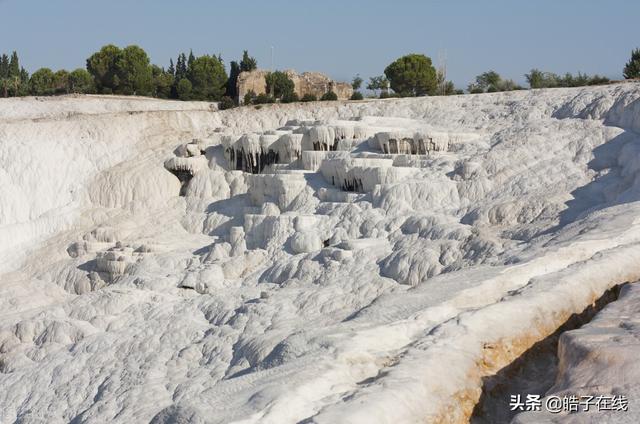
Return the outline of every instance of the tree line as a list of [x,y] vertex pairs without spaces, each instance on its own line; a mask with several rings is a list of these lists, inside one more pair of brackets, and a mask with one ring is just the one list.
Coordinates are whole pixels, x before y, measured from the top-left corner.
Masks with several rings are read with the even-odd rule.
[[[82,94],[109,94],[150,96],[169,99],[218,101],[225,95],[233,96],[238,72],[228,79],[222,57],[213,55],[195,56],[191,51],[188,56],[180,52],[175,62],[171,59],[167,69],[151,63],[147,53],[137,45],[120,48],[114,45],[106,45],[86,59],[86,69],[80,68],[70,72],[63,69],[55,72],[49,68],[40,68],[31,75],[19,65],[19,57],[14,51],[10,58],[5,54],[0,57],[0,95],[7,97],[34,95],[40,96],[77,93]],[[236,62],[232,62],[232,73],[237,65],[241,70],[251,70],[257,67],[256,61],[245,50],[241,68]]]
[[[380,98],[393,97],[425,96],[461,94],[465,91],[455,87],[451,81],[446,81],[443,72],[436,70],[433,66],[430,58],[420,54],[409,54],[398,59],[385,68],[383,75],[371,77],[366,88],[378,94]],[[549,72],[545,72],[534,68],[524,76],[531,89],[541,88],[574,87],[605,84],[610,82],[609,78],[598,75],[589,75],[579,72],[575,75],[570,73],[559,75]],[[521,90],[526,89],[510,79],[504,79],[497,72],[490,70],[477,76],[474,81],[467,86],[467,91],[472,94],[504,91]],[[635,48],[632,52],[630,60],[626,64],[623,71],[624,79],[640,79],[640,49]]]
[[[241,72],[257,70],[257,61],[245,50],[240,61],[230,61],[228,76],[221,55],[209,55],[195,56],[191,50],[189,55],[180,52],[175,61],[171,58],[167,69],[151,63],[147,54],[140,46],[133,45],[122,48],[112,45],[106,45],[86,59],[86,69],[80,67],[70,72],[63,69],[54,72],[49,68],[40,68],[31,75],[21,66],[17,52],[0,55],[0,96],[7,97],[32,95],[81,94],[112,94],[150,96],[167,99],[188,100],[220,101],[223,108],[234,106],[238,96],[237,81]],[[386,67],[383,75],[371,77],[366,87],[380,97],[400,97],[462,94],[464,90],[455,87],[451,81],[446,81],[444,73],[435,69],[430,58],[422,54],[409,54],[399,58]],[[276,102],[317,101],[314,95],[306,95],[300,100],[294,90],[294,84],[284,71],[274,71],[267,75],[267,94],[246,93],[245,104],[258,104]],[[525,77],[530,88],[574,87],[609,83],[609,78],[597,75],[590,76],[584,73],[559,75],[533,68]],[[503,78],[496,72],[492,70],[479,74],[467,88],[468,93],[479,93],[518,90],[525,89],[512,80]],[[623,74],[626,79],[640,78],[640,49],[633,49],[629,62],[624,67]],[[364,80],[357,75],[352,81],[353,92],[352,101],[364,98],[360,90]],[[327,92],[319,100],[337,100],[335,93]]]
[[107,45],[87,59],[87,70],[93,77],[96,92],[100,94],[110,94],[135,95],[184,100],[201,100],[214,101],[219,100],[224,95],[227,76],[224,65],[220,56],[210,55],[195,56],[191,51],[188,56],[184,53],[179,54],[175,63],[171,60],[167,69],[151,64],[147,53],[140,47],[133,45],[121,49],[113,45]]

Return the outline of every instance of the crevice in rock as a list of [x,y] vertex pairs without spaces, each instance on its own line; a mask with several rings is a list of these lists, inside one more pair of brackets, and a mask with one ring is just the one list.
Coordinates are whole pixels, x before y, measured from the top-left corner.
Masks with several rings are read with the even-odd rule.
[[185,196],[188,185],[193,176],[190,171],[183,170],[167,169],[178,178],[181,184],[181,187],[179,195],[181,196]]
[[559,339],[562,333],[579,328],[591,321],[598,312],[611,302],[617,300],[622,284],[609,289],[599,298],[580,313],[571,315],[569,319],[550,335],[539,341],[509,364],[494,374],[483,378],[482,392],[479,400],[474,408],[469,423],[480,424],[509,423],[514,416],[521,411],[510,411],[510,395],[520,395],[523,400],[528,395],[538,395],[542,398],[553,385],[557,374],[558,360],[557,356]]

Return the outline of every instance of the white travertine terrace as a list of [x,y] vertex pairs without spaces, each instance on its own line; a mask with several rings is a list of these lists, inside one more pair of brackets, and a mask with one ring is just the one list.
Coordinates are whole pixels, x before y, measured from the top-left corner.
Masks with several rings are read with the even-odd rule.
[[400,154],[426,154],[437,151],[447,151],[449,143],[449,135],[446,133],[420,132],[409,132],[396,131],[392,132],[381,132],[374,135],[378,143],[379,149],[385,153]]
[[[339,423],[466,422],[481,394],[483,379],[499,372],[615,285],[640,280],[640,85],[631,83],[596,87],[376,101],[276,105],[217,111],[210,104],[96,96],[0,99],[0,422],[68,422]],[[628,395],[632,406],[639,402],[636,289],[627,289],[588,325],[561,338],[560,373],[549,395],[566,390],[615,390]],[[638,423],[640,416],[634,407],[624,417]],[[581,419],[567,415],[552,418],[557,422]]]

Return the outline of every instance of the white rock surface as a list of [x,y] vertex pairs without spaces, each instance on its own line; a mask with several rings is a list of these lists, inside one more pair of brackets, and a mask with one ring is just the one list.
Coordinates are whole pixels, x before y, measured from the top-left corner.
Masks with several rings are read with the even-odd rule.
[[[329,102],[240,108],[218,112],[210,104],[93,96],[0,100],[0,422],[49,422],[358,423],[465,422],[479,395],[483,377],[496,372],[614,285],[640,279],[640,85],[631,83],[598,87],[359,102]],[[637,349],[632,341],[637,312],[629,293],[588,326],[563,340],[611,356],[612,361],[585,362],[565,348],[556,390],[574,390],[587,383],[624,391],[636,402]],[[426,155],[384,154],[373,135],[398,131],[448,135],[446,152],[439,143]],[[278,160],[249,174],[235,169],[230,153],[235,145],[255,162],[276,151]],[[341,182],[358,179],[358,190],[344,193]],[[621,379],[615,365],[623,364],[632,382]],[[168,169],[189,173],[183,185]],[[640,420],[636,407],[624,419]]]
[[319,235],[313,231],[298,231],[292,236],[291,241],[291,248],[294,253],[310,253],[315,251],[319,251],[322,247],[322,241]]

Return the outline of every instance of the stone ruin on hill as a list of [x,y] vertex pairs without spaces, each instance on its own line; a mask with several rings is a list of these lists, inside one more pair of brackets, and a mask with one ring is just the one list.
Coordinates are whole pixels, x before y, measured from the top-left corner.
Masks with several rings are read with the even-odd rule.
[[[339,100],[346,100],[350,98],[353,93],[351,84],[344,82],[335,82],[325,75],[317,72],[306,72],[299,74],[292,70],[287,70],[283,72],[293,81],[295,93],[301,98],[305,95],[309,94],[314,95],[319,99],[329,91],[333,91],[337,96]],[[242,103],[246,94],[251,90],[257,95],[262,94],[266,94],[266,77],[270,71],[264,70],[256,70],[248,72],[240,72],[237,83],[238,101]]]

